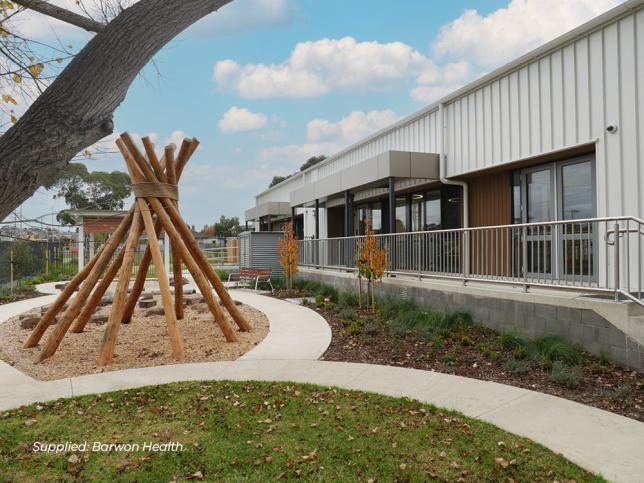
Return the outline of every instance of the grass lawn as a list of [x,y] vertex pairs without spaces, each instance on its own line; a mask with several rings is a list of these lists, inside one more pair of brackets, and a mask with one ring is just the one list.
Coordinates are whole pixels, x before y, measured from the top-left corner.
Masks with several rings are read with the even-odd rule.
[[[524,438],[511,435],[491,425],[413,401],[357,392],[298,384],[247,382],[214,382],[210,383],[181,383],[41,404],[0,414],[0,481],[51,481],[55,480],[146,481],[198,480],[219,481],[266,481],[279,478],[324,481],[417,481],[421,480],[470,481],[602,481],[548,450]],[[91,452],[33,453],[34,442],[63,443],[67,441],[78,443],[157,443],[178,442],[184,446],[181,452]]]

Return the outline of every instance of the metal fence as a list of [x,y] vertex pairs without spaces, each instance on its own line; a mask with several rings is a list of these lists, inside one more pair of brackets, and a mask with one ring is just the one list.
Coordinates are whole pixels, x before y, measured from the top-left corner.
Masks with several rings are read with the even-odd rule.
[[20,283],[22,279],[38,276],[50,276],[62,278],[71,276],[77,272],[78,264],[78,251],[75,242],[65,241],[33,241],[20,239],[11,241],[0,241],[0,285],[7,286]]
[[204,248],[203,250],[212,266],[217,267],[226,267],[239,266],[240,260],[239,249],[237,245],[232,246],[209,248]]
[[[523,285],[525,289],[532,285],[614,293],[615,298],[626,297],[644,305],[644,288],[643,284],[644,262],[642,251],[644,232],[644,221],[634,217],[616,217],[558,221],[457,229],[375,235],[378,247],[386,252],[388,274],[411,275],[417,277],[457,279],[466,282],[472,280]],[[356,270],[356,253],[364,236],[307,240],[299,241],[299,265],[333,269]]]

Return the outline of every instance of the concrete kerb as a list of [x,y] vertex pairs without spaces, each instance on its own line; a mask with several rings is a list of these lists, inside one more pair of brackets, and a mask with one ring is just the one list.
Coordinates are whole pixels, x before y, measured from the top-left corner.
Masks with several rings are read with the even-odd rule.
[[[639,481],[644,473],[644,460],[641,456],[641,449],[644,445],[644,424],[618,415],[556,397],[506,385],[434,372],[387,366],[314,360],[325,351],[330,341],[330,330],[323,318],[310,309],[247,291],[232,291],[234,298],[265,312],[271,324],[269,335],[254,351],[254,355],[234,361],[182,364],[109,372],[44,382],[8,379],[0,371],[0,410],[59,398],[129,389],[180,381],[233,380],[239,381],[254,380],[310,383],[412,398],[489,422],[507,431],[527,437],[549,448],[594,473],[600,473],[610,480],[621,482]],[[299,358],[297,351],[298,337],[315,339],[318,345]],[[51,302],[51,299],[32,299],[33,308]],[[259,350],[267,342],[269,349]]]

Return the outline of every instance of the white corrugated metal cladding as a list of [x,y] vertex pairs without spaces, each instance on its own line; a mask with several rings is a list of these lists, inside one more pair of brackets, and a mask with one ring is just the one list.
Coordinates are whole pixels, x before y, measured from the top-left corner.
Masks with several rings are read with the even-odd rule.
[[[644,216],[644,204],[639,188],[644,184],[644,167],[641,162],[644,146],[640,139],[644,133],[644,0],[632,0],[478,80],[445,98],[445,146],[448,178],[596,141],[597,216],[631,215]],[[388,150],[437,152],[440,128],[437,103],[350,147],[309,170],[302,176],[259,195],[263,200],[288,198],[287,192]],[[611,124],[619,126],[616,134],[607,133],[606,127]]]

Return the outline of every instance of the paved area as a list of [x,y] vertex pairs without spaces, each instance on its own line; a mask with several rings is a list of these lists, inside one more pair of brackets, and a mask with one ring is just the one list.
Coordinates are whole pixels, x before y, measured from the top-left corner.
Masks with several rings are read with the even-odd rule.
[[[269,336],[255,349],[236,361],[172,365],[103,373],[47,382],[13,380],[0,373],[0,410],[40,401],[179,381],[200,380],[253,380],[305,382],[413,398],[490,422],[507,431],[531,438],[585,468],[616,482],[636,482],[644,480],[644,424],[618,415],[552,396],[510,386],[433,372],[385,366],[315,360],[326,348],[330,340],[330,331],[318,314],[298,305],[262,296],[249,291],[233,291],[235,298],[266,312],[271,325]],[[0,324],[3,319],[0,309]]]

